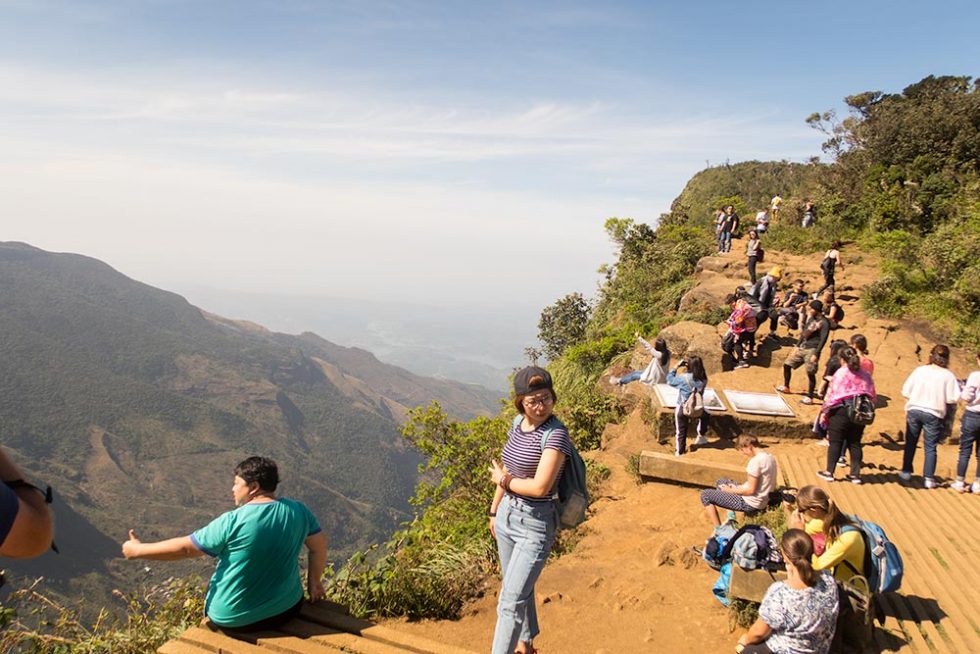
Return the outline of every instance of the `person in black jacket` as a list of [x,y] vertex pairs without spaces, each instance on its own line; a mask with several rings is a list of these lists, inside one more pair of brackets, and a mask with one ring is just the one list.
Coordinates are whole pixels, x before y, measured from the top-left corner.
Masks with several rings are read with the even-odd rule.
[[812,404],[816,383],[816,378],[820,354],[828,339],[831,325],[823,314],[823,304],[818,300],[813,300],[808,305],[806,319],[801,327],[799,340],[794,350],[787,358],[783,365],[783,383],[775,389],[781,393],[789,393],[792,371],[804,364],[808,380],[808,390],[800,401],[804,404]]

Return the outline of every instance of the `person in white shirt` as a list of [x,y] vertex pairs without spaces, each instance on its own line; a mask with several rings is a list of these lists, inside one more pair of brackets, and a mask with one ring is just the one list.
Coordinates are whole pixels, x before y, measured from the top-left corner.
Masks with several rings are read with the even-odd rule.
[[700,491],[701,502],[709,519],[716,527],[721,524],[717,507],[741,512],[754,513],[767,507],[770,494],[776,489],[777,471],[777,463],[772,455],[760,449],[760,442],[756,436],[739,436],[736,442],[736,449],[750,459],[746,468],[747,480],[741,484],[736,484],[732,479],[721,479],[716,482],[716,488]]
[[911,480],[914,458],[920,434],[924,433],[925,464],[923,474],[925,487],[930,489],[939,486],[934,478],[937,460],[937,446],[946,430],[947,418],[951,418],[961,391],[954,374],[949,370],[950,350],[946,345],[938,344],[930,352],[929,364],[916,368],[903,384],[902,395],[908,400],[906,404],[906,436],[902,471],[898,474],[903,481]]
[[[963,493],[969,491],[976,494],[980,494],[980,370],[974,370],[968,377],[959,398],[965,403],[965,410],[961,419],[961,429],[959,457],[957,467],[957,479],[952,485],[953,489]],[[971,486],[966,486],[965,479],[970,460],[975,450],[978,461],[977,477]],[[976,354],[978,367],[980,367],[980,350]]]
[[756,217],[756,229],[757,233],[761,234],[766,232],[770,221],[768,209],[764,208],[757,212]]

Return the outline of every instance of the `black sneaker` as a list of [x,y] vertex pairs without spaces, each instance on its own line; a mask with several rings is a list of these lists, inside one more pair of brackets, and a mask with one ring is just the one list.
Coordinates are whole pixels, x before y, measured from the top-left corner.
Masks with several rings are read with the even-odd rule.
[[855,484],[861,484],[863,483],[861,477],[857,475],[847,475],[846,479],[852,483]]
[[818,477],[826,481],[832,482],[836,480],[835,479],[833,473],[828,471],[821,470],[816,473]]
[[845,458],[841,457],[837,462],[837,467],[845,468],[850,466],[848,462]]

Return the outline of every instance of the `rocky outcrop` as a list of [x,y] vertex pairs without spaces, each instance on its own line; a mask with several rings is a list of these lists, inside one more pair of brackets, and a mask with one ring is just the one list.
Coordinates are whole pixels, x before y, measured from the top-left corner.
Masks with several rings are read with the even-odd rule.
[[672,366],[681,359],[696,355],[702,358],[706,371],[710,376],[713,372],[722,372],[722,361],[718,331],[716,327],[691,321],[683,321],[667,327],[659,335],[665,339],[672,354]]

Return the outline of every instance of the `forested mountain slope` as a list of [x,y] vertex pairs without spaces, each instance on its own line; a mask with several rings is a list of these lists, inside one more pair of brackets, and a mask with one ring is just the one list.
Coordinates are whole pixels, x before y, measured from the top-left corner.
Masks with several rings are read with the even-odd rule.
[[365,351],[340,347],[312,335],[290,336],[205,314],[179,296],[133,281],[102,263],[79,255],[49,253],[20,243],[2,243],[0,255],[0,441],[35,478],[56,487],[59,541],[64,556],[49,554],[36,561],[10,566],[13,571],[42,573],[57,584],[88,575],[104,587],[111,582],[112,558],[127,527],[140,527],[146,539],[185,533],[230,507],[231,470],[237,461],[253,453],[271,456],[281,464],[284,492],[309,503],[329,533],[334,557],[384,538],[404,516],[417,475],[418,454],[398,435],[398,424],[410,407],[434,399],[461,418],[495,410],[496,395],[482,388],[423,378],[381,363]]

